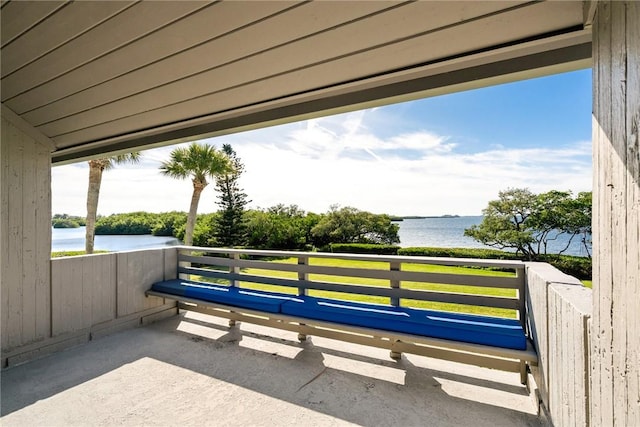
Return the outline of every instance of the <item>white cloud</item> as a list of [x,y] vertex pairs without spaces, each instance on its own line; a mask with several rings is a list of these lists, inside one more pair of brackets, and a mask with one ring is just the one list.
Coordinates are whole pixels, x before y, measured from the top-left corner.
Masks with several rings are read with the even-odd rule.
[[[295,204],[308,211],[325,212],[334,203],[352,206],[365,210],[403,215],[478,214],[499,191],[509,187],[527,187],[536,192],[554,189],[583,191],[591,189],[591,142],[568,143],[563,146],[522,149],[493,146],[477,153],[462,152],[463,146],[445,135],[438,135],[428,130],[413,131],[382,138],[374,134],[367,125],[367,110],[214,139],[207,141],[219,146],[224,142],[231,143],[246,166],[241,182],[254,207],[268,207],[278,203]],[[161,161],[167,159],[172,146],[146,152],[142,163],[137,166],[121,166],[104,174],[99,210],[101,214],[142,210],[152,211],[187,210],[192,190],[190,180],[180,181],[162,176],[157,172]],[[84,215],[88,170],[85,165],[70,165],[53,168],[53,212]],[[217,209],[213,187],[203,193],[199,212],[211,212]],[[379,109],[374,116],[381,117]]]

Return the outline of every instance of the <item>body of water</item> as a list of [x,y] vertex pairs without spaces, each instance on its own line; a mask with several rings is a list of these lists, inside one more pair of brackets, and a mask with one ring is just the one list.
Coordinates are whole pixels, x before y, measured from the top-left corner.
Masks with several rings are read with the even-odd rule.
[[[399,227],[400,247],[451,247],[474,248],[489,248],[463,234],[465,229],[478,224],[482,221],[482,216],[462,216],[464,217],[440,218],[406,219],[398,223]],[[100,235],[95,237],[95,250],[120,251],[169,246],[180,244],[179,240],[172,237],[165,237],[146,235],[123,236],[119,235]],[[67,251],[84,250],[85,227],[71,229],[53,229],[52,242],[52,251]],[[586,252],[580,241],[579,237],[576,237],[565,254],[570,255],[586,256]],[[562,235],[558,240],[550,242],[548,252],[553,253],[562,249],[566,244],[568,237]]]
[[[473,248],[491,248],[480,243],[471,238],[464,235],[464,229],[480,224],[483,216],[463,216],[461,217],[452,217],[413,219],[406,219],[398,223],[399,227],[400,247],[450,247]],[[587,254],[578,235],[573,240],[568,250],[563,253],[569,255],[586,256]],[[563,249],[569,240],[568,236],[562,235],[556,240],[549,242],[547,253],[556,253]]]
[[[179,240],[173,237],[156,236],[148,235],[99,235],[95,236],[94,245],[95,250],[105,250],[110,252],[140,249],[163,247],[180,244]],[[66,229],[52,228],[52,252],[85,250],[85,227]]]

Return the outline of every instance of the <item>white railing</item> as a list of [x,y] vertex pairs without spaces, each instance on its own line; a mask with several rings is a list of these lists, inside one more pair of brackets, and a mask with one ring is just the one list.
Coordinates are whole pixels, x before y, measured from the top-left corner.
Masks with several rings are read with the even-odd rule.
[[[234,286],[274,290],[301,295],[309,293],[329,298],[357,299],[364,297],[392,305],[415,306],[518,318],[526,326],[524,263],[517,261],[401,256],[367,255],[336,253],[280,251],[192,247],[178,246],[179,273]],[[473,270],[449,273],[429,271],[428,265],[499,269],[511,272],[491,275],[474,274]],[[360,284],[361,279],[368,279],[366,284]],[[349,266],[343,266],[343,261],[347,261]]]

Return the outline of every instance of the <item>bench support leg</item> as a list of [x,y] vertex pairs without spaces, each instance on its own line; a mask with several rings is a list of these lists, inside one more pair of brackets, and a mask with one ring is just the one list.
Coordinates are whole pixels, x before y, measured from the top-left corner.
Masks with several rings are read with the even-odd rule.
[[229,325],[229,327],[233,327],[236,326],[237,323],[236,320],[230,319],[228,323]]
[[527,365],[525,361],[521,361],[520,364],[520,380],[521,384],[526,385],[527,385],[528,379]]
[[300,333],[298,335],[298,339],[301,343],[302,342],[306,341],[307,337],[307,335]]
[[390,357],[395,360],[400,360],[402,355],[402,353],[391,350],[390,353]]

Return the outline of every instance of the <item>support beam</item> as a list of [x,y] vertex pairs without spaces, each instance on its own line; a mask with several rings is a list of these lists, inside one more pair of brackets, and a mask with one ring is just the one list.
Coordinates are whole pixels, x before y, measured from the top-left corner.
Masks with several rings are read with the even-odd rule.
[[593,316],[591,334],[591,425],[640,426],[640,262],[640,138],[640,2],[600,1],[597,5],[593,25],[593,102],[594,208],[593,228],[594,249]]

